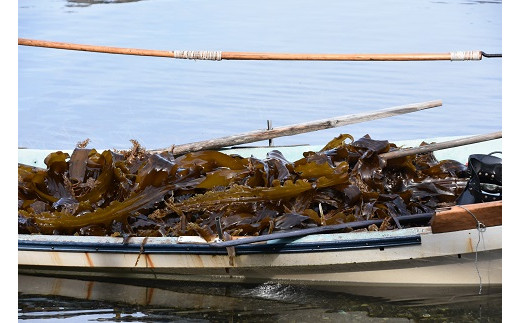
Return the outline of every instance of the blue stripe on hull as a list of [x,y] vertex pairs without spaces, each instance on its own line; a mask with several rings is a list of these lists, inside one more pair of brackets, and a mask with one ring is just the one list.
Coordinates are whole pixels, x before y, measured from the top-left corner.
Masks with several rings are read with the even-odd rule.
[[[20,240],[18,243],[18,250],[23,251],[69,252],[112,253],[122,253],[173,254],[194,254],[217,255],[227,255],[226,249],[202,244],[172,244],[168,245],[160,244],[125,244],[103,243],[59,242],[28,241]],[[236,255],[245,254],[278,253],[299,253],[352,250],[363,249],[393,247],[422,244],[420,235],[412,235],[412,236],[372,239],[335,241],[312,243],[290,243],[292,240],[281,241],[276,243],[243,245],[234,247]]]

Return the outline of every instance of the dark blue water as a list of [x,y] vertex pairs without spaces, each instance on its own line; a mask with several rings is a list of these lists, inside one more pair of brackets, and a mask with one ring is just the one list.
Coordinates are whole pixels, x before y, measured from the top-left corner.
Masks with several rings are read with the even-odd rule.
[[[502,58],[485,58],[481,61],[383,62],[205,61],[115,55],[19,46],[18,138],[20,147],[55,149],[73,148],[78,141],[91,139],[91,148],[131,148],[130,139],[137,139],[145,148],[153,149],[266,128],[266,120],[271,119],[274,127],[419,102],[441,99],[444,106],[412,114],[301,135],[276,139],[275,144],[321,144],[342,133],[350,133],[356,138],[368,133],[374,138],[395,140],[484,133],[502,130]],[[463,50],[481,50],[487,53],[502,53],[502,1],[326,1],[269,1],[256,2],[230,1],[108,1],[20,0],[18,10],[18,37],[95,45],[164,50],[205,50],[306,53],[441,53]]]
[[[487,133],[502,130],[502,58],[485,58],[481,61],[383,62],[194,61],[81,52],[18,46],[18,147],[47,149],[71,149],[80,141],[91,139],[89,147],[125,149],[131,147],[130,139],[135,139],[149,150],[265,128],[269,118],[275,127],[418,102],[442,99],[444,106],[402,116],[274,140],[275,144],[323,144],[341,133],[350,133],[356,138],[369,133],[373,138],[395,140]],[[463,50],[481,50],[487,53],[502,53],[502,1],[400,1],[247,1],[184,1],[162,0],[133,1],[59,0],[18,0],[18,37],[95,45],[164,50],[206,50],[305,53],[441,53]],[[300,287],[274,285],[202,287],[198,285],[137,286],[187,301],[181,306],[167,303],[155,306],[106,297],[97,299],[48,291],[43,278],[27,285],[18,285],[18,320],[73,322],[96,321],[139,322],[162,321],[206,322],[269,321],[369,321],[404,322],[417,321],[484,322],[501,321],[502,292],[494,290],[477,297],[475,291],[460,293],[446,292],[443,297],[427,295],[420,301],[396,301]],[[117,282],[119,287],[101,285],[101,290],[138,288],[130,282]]]

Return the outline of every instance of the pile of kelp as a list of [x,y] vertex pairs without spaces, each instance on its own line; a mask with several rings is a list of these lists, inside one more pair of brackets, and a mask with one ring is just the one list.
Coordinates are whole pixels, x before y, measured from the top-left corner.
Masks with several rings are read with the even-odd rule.
[[60,151],[49,154],[45,160],[47,170],[20,164],[18,168],[18,233],[67,235],[124,236],[169,236],[198,235],[209,241],[217,237],[217,221],[226,236],[251,236],[283,231],[374,219],[383,219],[382,224],[370,230],[394,229],[399,216],[432,212],[436,208],[452,205],[464,186],[467,167],[454,160],[437,161],[431,153],[384,160],[378,154],[401,149],[385,140],[373,140],[367,135],[355,141],[350,135],[339,135],[318,152],[306,152],[301,159],[290,163],[278,150],[270,151],[265,159],[248,158],[211,151],[192,152],[178,157],[166,152],[160,154],[147,152],[135,142],[132,150],[99,152],[94,149],[76,148],[71,156]]

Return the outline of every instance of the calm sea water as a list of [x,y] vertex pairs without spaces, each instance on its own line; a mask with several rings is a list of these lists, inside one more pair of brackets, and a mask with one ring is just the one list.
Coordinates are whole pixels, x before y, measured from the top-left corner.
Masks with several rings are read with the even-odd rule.
[[64,322],[100,321],[105,322],[169,322],[173,321],[192,322],[346,322],[404,322],[425,321],[448,322],[486,322],[501,321],[501,289],[485,287],[482,295],[478,295],[478,287],[464,288],[377,288],[349,288],[338,286],[317,286],[287,285],[270,282],[255,284],[241,284],[127,281],[94,281],[60,278],[19,275],[19,320],[29,321],[58,320]]
[[[341,133],[351,133],[356,139],[368,133],[374,138],[392,140],[485,133],[501,130],[502,58],[485,58],[481,61],[379,62],[199,61],[92,53],[19,46],[18,143],[20,147],[51,149],[73,148],[77,142],[90,138],[92,148],[131,148],[130,139],[135,139],[148,149],[164,147],[266,128],[266,120],[271,119],[274,127],[438,99],[444,100],[442,107],[391,118],[274,140],[274,144],[322,144]],[[56,0],[20,0],[18,10],[18,36],[25,38],[107,46],[167,50],[174,49],[306,53],[442,53],[461,50],[481,50],[487,53],[501,53],[502,1],[399,1],[280,1],[270,0],[258,2],[230,1],[183,1],[161,0],[136,1]]]
[[[442,107],[386,119],[274,140],[275,144],[322,144],[341,133],[350,133],[356,138],[369,133],[373,138],[393,140],[486,133],[502,130],[502,59],[494,58],[465,62],[297,62],[275,61],[194,61],[80,52],[18,46],[18,147],[47,149],[71,149],[80,141],[91,139],[89,147],[126,149],[131,146],[129,139],[135,139],[148,149],[160,148],[265,128],[268,118],[275,127],[418,102],[442,99]],[[404,53],[427,52],[440,53],[462,50],[481,50],[487,53],[502,53],[502,1],[374,1],[231,1],[174,1],[18,0],[18,37],[107,46],[165,50],[205,50],[306,53]],[[36,283],[27,286],[19,283],[19,320],[50,321],[154,321],[312,321],[328,319],[334,321],[417,321],[441,318],[447,321],[501,321],[501,290],[477,297],[474,292],[446,294],[444,298],[424,296],[422,301],[392,301],[332,291],[316,291],[309,288],[268,284],[252,286],[214,286],[210,293],[200,286],[135,286],[135,282],[117,283],[117,290],[128,288],[155,288],[172,298],[187,300],[181,307],[174,304],[148,305],[116,298],[85,299],[77,295],[52,294]],[[29,278],[18,276],[22,283]]]

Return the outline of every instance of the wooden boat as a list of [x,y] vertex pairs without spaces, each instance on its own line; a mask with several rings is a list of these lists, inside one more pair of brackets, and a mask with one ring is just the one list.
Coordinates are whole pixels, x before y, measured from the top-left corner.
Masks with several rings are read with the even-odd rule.
[[[164,280],[242,282],[269,281],[311,284],[382,285],[436,285],[441,286],[502,285],[502,201],[497,201],[470,205],[456,206],[431,214],[431,223],[423,226],[385,231],[373,231],[303,235],[254,243],[238,243],[232,247],[207,242],[202,238],[190,236],[172,237],[133,237],[123,244],[123,238],[113,237],[35,235],[18,235],[18,256],[19,274],[44,274],[48,275],[126,278],[139,278]],[[438,159],[453,159],[465,162],[470,153],[487,153],[501,149],[501,139],[436,152]],[[19,162],[35,166],[39,165],[48,152],[22,149],[19,153]],[[300,156],[303,151],[313,150],[312,146],[282,148],[285,157]],[[227,151],[248,156],[252,154],[260,156],[272,148],[242,149]],[[418,141],[406,141],[397,144],[415,146]]]

